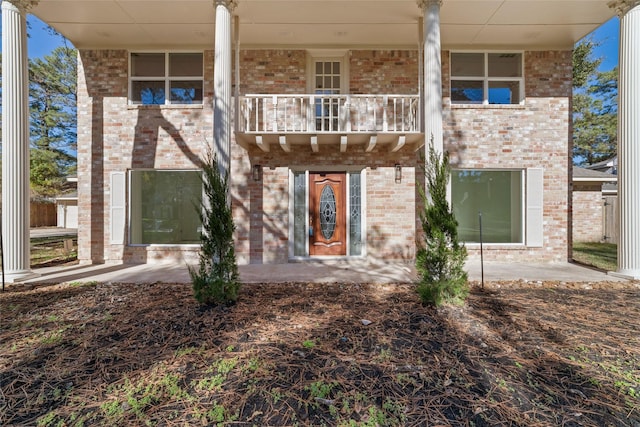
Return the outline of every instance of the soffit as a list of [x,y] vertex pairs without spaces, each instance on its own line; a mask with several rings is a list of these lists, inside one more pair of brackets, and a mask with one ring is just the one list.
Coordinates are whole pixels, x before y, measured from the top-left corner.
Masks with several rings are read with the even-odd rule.
[[[240,19],[240,42],[245,47],[373,47],[384,48],[415,47],[418,42],[418,23],[422,13],[414,0],[239,0],[234,12]],[[214,37],[215,2],[210,0],[42,0],[31,12],[63,34],[78,48],[121,48],[132,49],[211,48]],[[441,10],[441,40],[444,48],[485,48],[509,46],[516,48],[569,48],[578,40],[612,17],[614,13],[607,5],[608,0],[444,0]]]

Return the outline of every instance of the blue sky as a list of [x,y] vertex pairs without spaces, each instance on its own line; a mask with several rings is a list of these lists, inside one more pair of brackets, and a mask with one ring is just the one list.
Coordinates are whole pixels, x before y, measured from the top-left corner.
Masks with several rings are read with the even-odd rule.
[[[596,50],[596,56],[604,58],[600,69],[604,71],[609,70],[618,64],[618,45],[619,19],[615,16],[592,33],[592,37],[601,42],[601,46]],[[29,15],[28,19],[30,26],[30,37],[28,41],[28,51],[31,58],[41,57],[51,52],[56,47],[62,44],[61,37],[50,35],[45,29],[45,24],[33,15]]]
[[602,57],[603,61],[600,68],[603,72],[611,69],[618,65],[618,51],[619,29],[619,17],[614,17],[597,29],[590,35],[594,40],[598,40],[601,42],[601,46],[595,50],[596,57]]

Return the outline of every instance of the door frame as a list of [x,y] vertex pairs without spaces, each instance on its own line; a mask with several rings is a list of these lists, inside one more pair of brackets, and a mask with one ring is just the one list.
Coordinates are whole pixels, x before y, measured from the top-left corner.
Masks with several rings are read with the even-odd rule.
[[[350,174],[343,172],[308,171],[309,177],[307,181],[307,187],[309,191],[307,202],[309,209],[308,215],[310,219],[308,236],[309,242],[309,256],[314,257],[331,255],[346,256],[348,252],[348,240],[349,230],[347,224],[347,213],[351,211],[347,207],[347,189]],[[322,232],[322,196],[327,185],[333,190],[335,210],[335,225],[331,238],[324,238]],[[321,255],[317,252],[330,252]]]
[[[288,246],[289,260],[330,259],[342,259],[351,257],[356,258],[364,258],[367,254],[367,236],[366,232],[367,228],[366,214],[367,210],[366,199],[366,166],[332,166],[304,165],[302,166],[293,166],[289,167],[289,232]],[[362,249],[360,255],[350,255],[351,240],[350,235],[351,217],[347,214],[346,221],[346,234],[347,256],[342,255],[309,256],[309,238],[308,233],[305,233],[305,255],[295,255],[295,246],[294,223],[295,219],[294,206],[294,193],[295,189],[294,174],[300,173],[304,173],[306,185],[305,190],[305,230],[308,230],[309,224],[309,174],[317,171],[346,173],[345,204],[345,209],[350,212],[350,201],[351,191],[349,183],[349,176],[353,174],[360,174],[361,198],[361,229]]]

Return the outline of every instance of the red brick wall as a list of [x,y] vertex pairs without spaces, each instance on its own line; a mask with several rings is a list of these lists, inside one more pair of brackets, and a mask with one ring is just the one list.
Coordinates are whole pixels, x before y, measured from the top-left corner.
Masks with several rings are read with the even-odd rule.
[[576,183],[572,194],[573,198],[573,213],[572,217],[573,225],[572,229],[574,242],[598,242],[603,240],[604,233],[603,226],[603,200],[601,188],[603,184],[594,184],[588,185]]
[[363,50],[355,50],[350,53],[350,82],[349,93],[354,94],[418,94],[418,52],[397,50],[389,51]]
[[127,172],[130,168],[191,169],[198,168],[198,159],[213,139],[212,111],[213,89],[213,51],[205,51],[205,80],[203,105],[180,108],[168,106],[128,106],[128,52],[123,50],[106,51],[80,50],[79,56],[78,103],[78,167],[79,219],[79,259],[84,262],[145,262],[157,259],[173,258],[182,259],[185,253],[192,258],[194,249],[184,248],[177,251],[159,247],[145,247],[110,244],[110,178],[112,172]]
[[240,94],[298,94],[307,93],[306,74],[306,52],[302,50],[243,50],[240,54]]
[[[196,168],[198,156],[212,139],[213,51],[205,52],[205,105],[185,108],[128,106],[128,53],[124,51],[81,51],[78,102],[80,260],[87,262],[116,261],[141,262],[167,258],[193,257],[194,248],[135,247],[109,244],[110,173],[136,167],[173,168]],[[566,260],[569,207],[568,166],[570,162],[569,125],[571,82],[571,52],[525,52],[526,101],[522,106],[451,106],[449,98],[448,51],[443,56],[444,127],[446,144],[455,166],[479,168],[544,168],[544,246],[540,248],[491,245],[484,255],[490,259],[552,261]],[[420,155],[405,147],[396,154],[379,148],[367,154],[362,147],[349,146],[346,153],[340,153],[338,145],[324,146],[315,154],[308,145],[290,154],[275,146],[267,154],[252,146],[248,151],[234,143],[232,147],[232,197],[237,229],[236,236],[237,252],[240,262],[286,262],[288,258],[289,165],[300,165],[311,169],[340,165],[360,166],[366,169],[366,215],[368,252],[371,256],[410,260],[414,255],[417,225],[415,178]],[[418,51],[389,51],[357,50],[349,54],[351,93],[418,93]],[[241,93],[306,93],[306,52],[302,50],[247,50],[241,52]],[[257,184],[249,177],[252,164],[263,165],[263,181]],[[397,162],[403,166],[403,182],[397,185],[393,178],[393,167]],[[476,248],[469,246],[470,255],[477,255]]]
[[[472,168],[544,168],[544,244],[540,249],[521,246],[485,245],[485,258],[502,260],[566,261],[568,257],[569,207],[569,165],[571,161],[569,139],[570,96],[572,71],[571,52],[525,52],[525,105],[451,105],[447,84],[444,89],[444,131],[446,148],[452,155],[452,163],[455,167]],[[476,257],[479,252],[475,245],[468,245],[469,254]],[[444,52],[443,57],[448,65],[448,52]],[[448,81],[448,76],[442,79]]]
[[[300,165],[307,169],[319,171],[330,169],[342,164],[350,168],[365,168],[366,214],[368,255],[376,258],[397,259],[412,259],[415,252],[415,173],[417,166],[415,153],[410,150],[394,153],[376,149],[366,154],[362,146],[341,154],[338,143],[330,146],[321,146],[319,153],[313,153],[310,146],[305,146],[293,153],[285,153],[278,147],[267,153],[253,147],[247,152],[237,146],[234,150],[234,169],[244,168],[244,175],[236,174],[235,184],[233,188],[234,214],[240,237],[237,252],[242,261],[255,263],[268,262],[286,263],[288,259],[289,207],[289,165]],[[261,182],[256,182],[249,178],[250,163],[261,165],[263,177]],[[394,164],[402,165],[402,183],[395,183]]]

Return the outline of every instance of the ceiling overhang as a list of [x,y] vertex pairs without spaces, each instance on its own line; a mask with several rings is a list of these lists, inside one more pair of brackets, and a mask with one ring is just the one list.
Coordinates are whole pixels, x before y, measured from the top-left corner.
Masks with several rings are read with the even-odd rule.
[[[282,47],[291,48],[416,48],[419,42],[419,23],[423,13],[414,0],[240,0],[233,13],[239,17],[240,42],[243,47],[264,48]],[[61,33],[79,49],[211,49],[214,41],[215,0],[42,0],[29,11]],[[444,0],[441,9],[441,41],[444,49],[468,48],[569,49],[580,39],[614,16],[614,12],[607,4],[609,0]]]
[[236,132],[236,140],[238,144],[248,151],[255,147],[264,152],[296,153],[303,152],[321,153],[338,152],[342,153],[351,152],[363,153],[377,151],[392,153],[409,150],[416,151],[424,146],[424,133],[324,133],[287,133],[283,134],[271,133],[250,133]]

